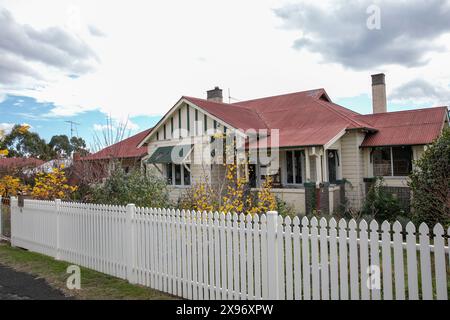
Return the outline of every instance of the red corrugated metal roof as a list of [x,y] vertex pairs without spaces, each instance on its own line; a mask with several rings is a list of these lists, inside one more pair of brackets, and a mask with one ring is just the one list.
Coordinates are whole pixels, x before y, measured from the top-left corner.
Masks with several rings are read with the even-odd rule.
[[0,169],[3,170],[7,170],[25,168],[36,167],[41,165],[45,163],[44,161],[39,159],[33,158],[16,158],[12,157],[14,158],[0,158]]
[[184,96],[184,98],[199,107],[228,124],[232,126],[233,128],[246,130],[249,129],[266,129],[267,127],[263,120],[259,117],[257,113],[253,110],[236,105],[215,102],[197,98]]
[[239,102],[230,104],[216,102],[190,97],[183,98],[237,129],[279,129],[280,147],[307,146],[323,145],[327,143],[344,130],[355,129],[362,129],[367,130],[368,134],[362,146],[404,144],[428,144],[438,136],[443,124],[446,107],[426,109],[370,115],[362,115],[332,102],[324,89],[312,90]]
[[142,157],[147,154],[147,147],[145,146],[137,148],[138,144],[150,133],[152,129],[151,128],[132,136],[117,143],[101,150],[98,152],[88,156],[81,158],[81,160],[98,160],[116,158],[121,159],[125,158],[129,158]]
[[359,114],[331,102],[324,89],[312,90],[239,102],[231,104],[221,103],[190,97],[184,98],[235,128],[242,129],[280,129],[280,147],[322,145],[328,142],[346,128],[369,128],[368,124],[363,121],[357,121],[354,117]]
[[395,145],[414,145],[429,144],[440,135],[447,112],[447,107],[430,108],[395,112],[391,112],[367,115],[361,115],[356,117],[379,129],[376,133],[367,134],[362,144],[362,147],[367,147]]
[[271,129],[279,129],[280,147],[307,146],[323,145],[327,143],[345,129],[358,128],[370,128],[368,124],[362,121],[357,121],[354,117],[359,114],[335,104],[330,101],[324,89],[313,90],[240,102],[233,104],[256,111],[256,112],[267,125]]

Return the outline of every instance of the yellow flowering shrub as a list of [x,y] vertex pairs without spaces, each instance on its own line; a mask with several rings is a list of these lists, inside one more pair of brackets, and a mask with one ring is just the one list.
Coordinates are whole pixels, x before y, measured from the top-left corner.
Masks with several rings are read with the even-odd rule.
[[24,193],[28,191],[29,187],[23,184],[19,178],[17,178],[8,175],[1,178],[0,179],[0,196],[5,197],[17,196],[19,193]]
[[227,164],[226,167],[225,180],[226,178],[226,191],[222,197],[221,206],[220,204],[219,210],[223,212],[235,212],[239,213],[244,212],[248,203],[246,200],[248,193],[245,192],[248,187],[248,179],[244,176],[239,176],[238,171],[241,168],[235,164]]
[[197,183],[190,188],[182,197],[179,205],[180,209],[202,211],[213,211],[217,209],[215,193],[213,189],[209,184],[205,183]]
[[67,179],[63,170],[63,167],[59,168],[55,168],[49,173],[40,173],[36,176],[35,180],[35,184],[32,190],[32,196],[37,199],[43,200],[66,199],[70,199],[73,193],[77,190],[78,186],[71,186],[67,184]]
[[271,191],[273,184],[273,180],[271,176],[267,176],[258,192],[257,199],[256,198],[257,203],[255,205],[251,206],[250,213],[255,214],[260,214],[265,213],[268,211],[273,211],[277,209],[277,200],[275,196]]
[[8,156],[9,152],[7,149],[2,149],[4,150],[0,150],[0,157],[4,157]]
[[[269,175],[265,180],[257,192],[252,192],[246,173],[248,163],[245,161],[242,163],[223,164],[224,172],[222,180],[212,185],[206,178],[204,182],[195,184],[184,193],[179,202],[178,208],[183,209],[201,211],[209,211],[232,212],[248,214],[261,214],[270,211],[277,210],[277,199],[272,192],[273,180]],[[223,160],[225,161],[228,155],[234,155],[235,143],[226,146]],[[225,139],[226,137],[223,133],[219,132],[211,136],[215,139]],[[221,176],[222,172],[217,175]]]

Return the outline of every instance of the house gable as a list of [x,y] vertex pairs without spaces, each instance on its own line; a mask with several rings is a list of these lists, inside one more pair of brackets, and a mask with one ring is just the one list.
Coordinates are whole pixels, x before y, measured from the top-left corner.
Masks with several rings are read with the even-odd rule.
[[139,146],[160,141],[166,141],[179,140],[188,137],[204,136],[206,132],[210,133],[216,131],[223,131],[227,130],[238,129],[216,116],[183,97],[179,100],[159,122],[149,134],[140,142]]

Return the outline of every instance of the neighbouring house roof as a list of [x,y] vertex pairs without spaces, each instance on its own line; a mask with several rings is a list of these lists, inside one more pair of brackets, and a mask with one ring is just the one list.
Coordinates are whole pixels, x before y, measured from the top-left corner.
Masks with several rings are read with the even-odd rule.
[[111,159],[118,158],[116,159],[133,158],[139,158],[147,155],[147,147],[143,146],[143,147],[138,148],[138,144],[151,132],[152,128],[150,128],[135,135],[130,137],[110,146],[103,149],[96,153],[81,158],[81,160],[100,160]]
[[357,116],[358,119],[362,119],[378,129],[379,131],[366,135],[361,147],[366,147],[404,145],[421,145],[428,144],[438,137],[442,130],[448,111],[447,107],[436,107],[434,108],[422,109],[366,115]]
[[64,167],[65,168],[69,168],[72,164],[73,163],[72,159],[53,159],[55,160],[51,160],[33,168],[31,168],[24,170],[24,173],[28,175],[39,173],[48,173],[52,172],[53,169],[58,168]]
[[0,158],[0,171],[7,171],[17,169],[30,168],[34,168],[44,163],[44,161],[39,159],[33,158]]

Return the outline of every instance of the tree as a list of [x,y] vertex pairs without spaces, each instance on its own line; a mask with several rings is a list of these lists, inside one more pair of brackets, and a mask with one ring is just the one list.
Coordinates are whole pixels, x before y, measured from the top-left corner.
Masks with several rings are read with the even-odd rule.
[[42,160],[49,160],[57,157],[65,157],[70,156],[72,152],[76,152],[83,156],[87,155],[89,153],[86,147],[86,143],[81,137],[73,137],[70,139],[65,135],[57,135],[53,136],[48,144],[44,139],[40,138],[39,134],[29,131],[30,126],[24,125],[15,125],[9,134],[7,134],[3,131],[0,132],[0,157],[31,157],[38,158]]
[[44,160],[48,160],[52,158],[52,152],[51,148],[47,144],[43,138],[42,140],[37,133],[31,132],[29,130],[29,126],[23,125],[15,125],[9,134],[4,135],[3,139],[0,142],[0,150],[8,150],[8,157],[33,157],[38,158]]
[[51,138],[51,139],[49,143],[49,147],[59,156],[69,156],[72,152],[72,146],[67,136],[65,135],[56,135]]
[[431,226],[437,223],[443,224],[446,226],[450,226],[450,128],[448,127],[443,130],[442,135],[431,144],[425,151],[419,160],[415,161],[415,166],[410,176],[409,183],[413,195],[412,206],[412,218],[417,223],[425,222]]
[[85,140],[83,138],[73,136],[70,140],[71,151],[80,154],[81,156],[85,156],[90,153],[89,152],[87,149]]

